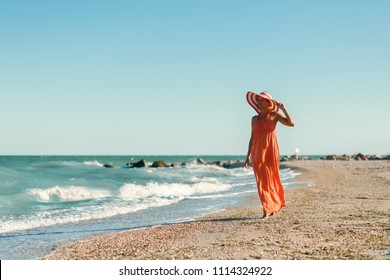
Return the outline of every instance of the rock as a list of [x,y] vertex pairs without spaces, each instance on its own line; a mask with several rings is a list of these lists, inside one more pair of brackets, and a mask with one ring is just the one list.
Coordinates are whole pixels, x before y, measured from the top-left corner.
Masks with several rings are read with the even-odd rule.
[[211,163],[212,165],[216,165],[222,167],[226,165],[231,164],[227,161],[216,161]]
[[327,157],[332,157],[328,159],[333,160],[350,160],[351,158],[351,156],[346,154],[342,154],[344,155],[331,155]]
[[204,159],[198,158],[196,159],[195,159],[189,162],[184,162],[181,164],[182,166],[193,165],[204,165],[208,164],[203,160]]
[[368,158],[364,155],[360,153],[356,154],[358,155],[355,155],[354,159],[357,160],[368,160]]
[[108,168],[113,168],[115,167],[111,164],[104,164],[103,167]]
[[245,162],[241,161],[236,161],[238,162],[234,162],[223,166],[223,167],[228,169],[237,168],[241,168],[245,167]]
[[146,163],[142,158],[140,161],[136,162],[132,162],[126,163],[126,166],[130,168],[139,168],[146,167]]
[[150,167],[156,168],[163,167],[168,167],[167,163],[163,160],[158,160],[154,162],[153,163]]
[[[334,155],[329,155],[324,158],[327,160],[350,160],[351,158],[351,156],[346,154],[341,155],[337,155],[333,154]],[[320,157],[320,159],[325,159],[322,157]]]
[[284,156],[281,160],[282,161],[289,161],[290,160],[290,156],[286,155],[288,156]]
[[223,164],[219,166],[224,167],[225,167],[225,168],[237,162],[232,160],[231,160],[229,161],[224,161],[220,163]]
[[146,163],[145,160],[141,159],[143,160],[141,160],[136,163],[135,163],[133,167],[137,168],[146,167]]
[[337,156],[335,155],[328,155],[326,158],[326,160],[336,160],[337,158]]
[[288,156],[289,158],[289,160],[299,160],[299,156],[296,154],[295,154]]
[[337,157],[337,159],[342,160],[350,160],[351,158],[351,156],[346,154],[341,155],[343,156]]
[[375,155],[373,155],[368,157],[370,161],[371,160],[383,160],[383,157],[381,155],[377,154]]

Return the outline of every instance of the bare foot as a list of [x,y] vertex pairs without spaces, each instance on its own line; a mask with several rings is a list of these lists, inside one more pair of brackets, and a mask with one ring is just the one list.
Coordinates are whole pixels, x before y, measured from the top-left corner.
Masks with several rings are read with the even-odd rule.
[[272,213],[268,215],[267,214],[263,214],[263,217],[262,215],[261,220],[264,220],[270,217],[274,216],[275,212]]

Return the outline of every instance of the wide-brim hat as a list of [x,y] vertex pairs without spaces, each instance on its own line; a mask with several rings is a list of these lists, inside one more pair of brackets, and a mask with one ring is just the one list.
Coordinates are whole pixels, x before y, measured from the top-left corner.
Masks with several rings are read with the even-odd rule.
[[247,103],[248,101],[249,105],[253,107],[258,114],[262,111],[261,110],[258,105],[260,97],[266,99],[270,101],[270,106],[268,111],[270,112],[274,112],[278,111],[278,105],[279,103],[277,101],[273,100],[272,96],[267,92],[265,91],[261,92],[260,94],[248,91],[246,95]]

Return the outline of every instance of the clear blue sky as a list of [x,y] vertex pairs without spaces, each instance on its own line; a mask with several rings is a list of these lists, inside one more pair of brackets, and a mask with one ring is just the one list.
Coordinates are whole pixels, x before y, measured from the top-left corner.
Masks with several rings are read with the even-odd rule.
[[146,154],[246,154],[250,131],[250,119],[256,113],[245,101],[245,91],[268,91],[289,110],[296,124],[293,129],[278,124],[278,138],[282,154],[292,154],[297,146],[302,154],[361,153],[390,153],[389,105],[390,101],[390,1],[287,1],[167,0],[163,1],[87,0],[33,0],[1,0],[0,5],[0,91],[1,97],[0,154],[73,154],[119,154],[123,155]]

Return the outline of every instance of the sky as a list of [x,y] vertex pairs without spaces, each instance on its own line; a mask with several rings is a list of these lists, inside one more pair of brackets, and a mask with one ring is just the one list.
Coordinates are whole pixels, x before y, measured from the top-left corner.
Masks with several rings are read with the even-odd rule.
[[122,0],[45,0],[0,0],[0,155],[246,155],[251,128],[251,117],[257,113],[246,103],[245,95],[247,91],[269,91],[276,100],[285,104],[295,123],[293,128],[278,124],[277,132],[281,154],[293,154],[297,147],[301,154],[390,154],[389,106],[390,102],[390,1],[365,1],[299,1],[163,0],[128,1]]

